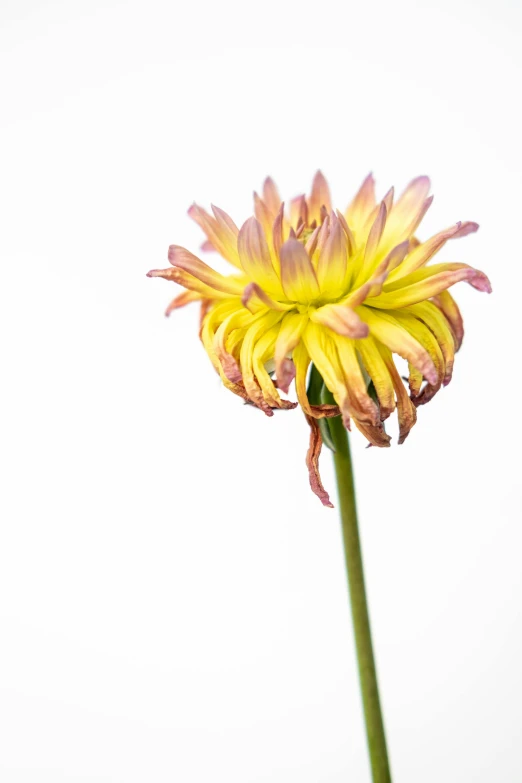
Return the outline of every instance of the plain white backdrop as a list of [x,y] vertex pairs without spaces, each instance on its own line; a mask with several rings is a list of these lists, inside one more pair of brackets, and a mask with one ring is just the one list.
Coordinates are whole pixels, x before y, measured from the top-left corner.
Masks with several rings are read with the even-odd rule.
[[[3,0],[0,35],[1,366],[0,687],[0,771],[4,783],[102,782],[107,783],[369,783],[369,775],[337,512],[323,508],[309,490],[304,458],[309,433],[299,410],[266,418],[222,389],[197,339],[197,308],[162,317],[175,286],[145,277],[148,268],[167,266],[167,246],[175,241],[197,251],[202,235],[185,213],[191,202],[219,204],[239,222],[251,213],[251,193],[270,172],[286,198],[307,189],[318,166],[330,180],[336,204],[343,209],[368,171],[373,169],[381,194],[419,174],[431,174],[435,200],[421,231],[424,238],[461,218],[480,222],[480,233],[448,246],[440,260],[465,261],[489,274],[495,291],[490,298],[461,284],[455,291],[468,330],[451,385],[420,411],[419,421],[403,447],[369,451],[357,433],[352,437],[371,613],[395,783],[519,783],[522,779],[522,691],[520,447],[519,442],[520,337],[521,11],[517,2],[331,2],[197,3]],[[322,457],[323,483],[335,494],[328,451]]]

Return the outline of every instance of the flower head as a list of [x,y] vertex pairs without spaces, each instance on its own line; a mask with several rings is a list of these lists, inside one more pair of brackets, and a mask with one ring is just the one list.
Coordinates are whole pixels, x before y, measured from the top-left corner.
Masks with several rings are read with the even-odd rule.
[[[391,443],[383,422],[397,409],[401,444],[416,421],[416,407],[428,401],[451,380],[454,356],[462,341],[463,329],[461,314],[448,289],[461,280],[481,291],[491,292],[490,282],[484,274],[463,263],[428,263],[448,241],[477,231],[477,223],[461,221],[420,243],[416,231],[432,201],[429,178],[422,176],[414,179],[396,201],[393,188],[377,204],[373,177],[368,175],[345,213],[333,209],[328,184],[320,171],[315,176],[310,196],[293,198],[286,213],[273,180],[266,179],[261,196],[254,194],[254,214],[239,229],[227,214],[213,205],[211,214],[194,204],[188,212],[207,235],[203,250],[215,250],[235,267],[232,274],[224,277],[183,247],[171,245],[168,256],[172,268],[147,273],[180,284],[187,290],[171,302],[166,313],[195,300],[202,302],[201,341],[226,387],[270,416],[276,408],[294,408],[297,404],[282,398],[295,378],[296,397],[311,427],[311,441],[307,459],[312,488],[325,505],[331,505],[319,477],[317,464],[327,417],[341,415],[348,430],[352,420],[372,445],[382,447]],[[394,363],[393,353],[409,362],[408,392]],[[329,394],[328,398],[313,384],[306,390],[311,362]]]

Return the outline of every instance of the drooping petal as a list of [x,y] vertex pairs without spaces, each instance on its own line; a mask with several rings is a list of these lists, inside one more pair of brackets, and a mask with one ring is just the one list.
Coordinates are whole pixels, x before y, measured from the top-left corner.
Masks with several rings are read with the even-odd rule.
[[310,428],[310,440],[309,447],[306,458],[306,463],[308,470],[311,489],[319,498],[324,506],[332,508],[334,507],[330,500],[329,496],[323,486],[319,471],[318,463],[322,445],[322,439],[319,425],[315,419],[307,415],[306,418]]
[[319,296],[320,290],[316,275],[311,263],[310,259],[303,246],[298,240],[290,239],[283,244],[280,252],[281,272],[281,281],[284,293],[289,300],[303,304],[314,300]]
[[253,364],[253,355],[255,346],[258,340],[282,318],[281,312],[270,311],[265,314],[257,318],[246,331],[241,345],[240,354],[240,366],[245,388],[252,402],[269,416],[274,414],[269,404],[265,400],[261,390],[255,378],[255,374]]
[[446,369],[444,356],[437,340],[432,331],[420,320],[409,309],[387,311],[387,315],[390,317],[410,334],[428,353],[432,361],[436,371],[436,379],[428,379],[428,383],[431,388],[429,392],[431,396],[438,392],[446,375]]
[[288,387],[292,380],[292,369],[286,364],[288,355],[292,352],[299,342],[308,321],[308,316],[294,312],[286,314],[281,323],[280,329],[275,344],[274,356],[275,362],[275,369],[278,385],[286,394],[288,391]]
[[364,305],[356,309],[359,316],[370,326],[370,334],[391,350],[412,363],[418,369],[429,382],[435,385],[438,380],[437,372],[429,353],[405,328],[399,324],[395,318],[382,311],[377,311]]
[[281,298],[282,292],[281,283],[273,266],[269,249],[265,235],[261,225],[257,219],[252,217],[245,222],[240,230],[238,238],[238,247],[241,265],[248,278],[256,283],[270,295]]
[[239,295],[245,285],[239,279],[232,277],[228,277],[221,275],[183,247],[175,245],[170,245],[168,253],[168,259],[172,266],[185,271],[197,278],[203,283],[219,291],[232,295]]
[[417,420],[417,415],[415,406],[410,399],[403,383],[395,366],[391,352],[383,346],[379,346],[380,352],[393,384],[395,390],[397,402],[397,409],[399,424],[399,444],[403,443]]
[[266,369],[265,364],[269,358],[273,356],[274,352],[275,343],[279,329],[277,324],[264,332],[257,342],[253,350],[252,357],[252,364],[256,380],[262,391],[264,399],[270,407],[287,409],[296,407],[297,403],[281,400],[276,388]]
[[378,425],[380,421],[379,413],[376,405],[369,395],[367,389],[367,385],[362,373],[360,365],[357,357],[356,342],[348,338],[334,335],[334,341],[337,347],[339,360],[345,380],[348,404],[351,416],[357,421],[374,426]]
[[362,340],[357,344],[357,349],[361,357],[362,362],[372,381],[379,401],[381,421],[385,419],[395,410],[395,401],[394,386],[390,374],[374,339],[368,336],[368,339]]
[[451,381],[454,358],[456,342],[450,326],[445,316],[432,302],[426,301],[411,306],[405,309],[424,323],[430,330],[433,334],[443,354],[445,366],[445,371],[443,381],[444,387]]
[[455,338],[457,351],[460,349],[464,335],[464,329],[463,320],[459,309],[451,294],[447,290],[442,292],[433,298],[433,302],[441,311],[447,319],[450,325]]

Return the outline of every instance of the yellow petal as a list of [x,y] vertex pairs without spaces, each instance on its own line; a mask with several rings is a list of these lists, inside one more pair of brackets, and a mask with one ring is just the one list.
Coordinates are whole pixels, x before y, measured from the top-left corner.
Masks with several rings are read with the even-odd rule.
[[427,349],[420,344],[407,330],[397,322],[396,318],[387,313],[364,306],[357,308],[358,315],[370,326],[370,334],[394,352],[411,362],[433,385],[437,383],[438,377],[436,369]]
[[189,273],[200,280],[205,284],[219,291],[233,295],[239,295],[245,285],[238,278],[223,276],[210,267],[197,257],[181,246],[171,245],[168,252],[168,260],[172,265]]
[[150,270],[147,274],[148,277],[158,277],[172,281],[190,290],[199,294],[202,298],[211,299],[230,299],[230,294],[216,289],[202,282],[197,278],[187,272],[177,268],[162,269]]
[[384,285],[384,292],[377,297],[365,300],[368,306],[384,309],[392,309],[405,307],[429,299],[461,281],[465,281],[481,292],[491,293],[491,286],[489,280],[483,273],[465,264],[438,264],[416,271],[393,283]]
[[381,419],[386,419],[395,408],[395,400],[394,387],[392,379],[376,343],[374,339],[370,337],[368,339],[362,340],[357,344],[357,349],[361,357],[362,362],[368,373],[374,385],[379,402]]
[[390,272],[389,279],[390,283],[409,274],[426,265],[431,258],[443,247],[448,240],[463,237],[478,230],[478,223],[468,222],[458,224],[438,233],[425,242],[420,244],[409,253],[407,259]]
[[450,326],[444,314],[431,302],[423,302],[407,308],[407,311],[423,322],[430,330],[433,334],[439,345],[443,355],[445,364],[445,372],[443,381],[443,385],[447,385],[451,379],[454,360],[455,348],[456,342]]
[[294,239],[289,239],[283,245],[280,252],[281,272],[281,281],[284,292],[288,299],[303,304],[313,301],[319,296],[320,290],[316,275],[309,257],[301,243]]
[[338,304],[328,304],[314,311],[310,315],[310,319],[315,323],[325,326],[340,335],[357,339],[367,337],[369,333],[368,325],[362,321],[356,312],[348,305],[340,303]]
[[278,385],[285,393],[288,392],[288,386],[290,382],[288,366],[284,364],[288,354],[292,352],[299,342],[308,321],[308,316],[293,312],[285,315],[281,323],[274,349],[275,369]]
[[320,289],[328,292],[329,298],[336,298],[342,295],[346,288],[348,248],[346,236],[337,217],[333,215],[328,236],[320,253],[317,265],[317,277]]
[[383,346],[378,346],[382,357],[393,384],[395,390],[397,402],[397,409],[399,424],[399,438],[398,443],[402,444],[416,422],[417,418],[416,408],[410,399],[403,383],[395,366],[392,355],[388,349]]
[[264,333],[271,329],[282,317],[281,313],[273,311],[269,312],[257,318],[246,331],[241,345],[240,354],[240,366],[245,388],[250,398],[255,405],[260,408],[269,416],[273,415],[271,408],[266,402],[259,386],[255,378],[255,374],[253,364],[253,356],[255,345]]
[[273,266],[269,249],[265,235],[260,223],[256,218],[252,217],[245,222],[240,230],[238,238],[238,249],[242,267],[248,278],[256,283],[269,294],[277,297],[282,295],[281,283]]
[[239,258],[237,248],[237,228],[230,217],[221,210],[213,207],[214,211],[215,217],[210,216],[201,206],[193,204],[188,211],[189,216],[200,226],[206,235],[211,245],[226,259],[236,267],[240,267]]
[[315,220],[319,223],[321,220],[321,208],[324,207],[327,213],[330,213],[332,208],[330,192],[328,184],[324,176],[321,171],[317,171],[313,181],[311,193],[309,200],[309,218],[310,222]]
[[447,319],[451,327],[456,343],[457,352],[461,346],[464,334],[464,329],[463,320],[459,309],[451,294],[447,291],[443,291],[433,299],[434,304],[438,307]]
[[348,405],[351,416],[357,421],[374,426],[378,425],[380,420],[378,410],[374,402],[368,394],[366,381],[363,376],[357,356],[356,347],[357,343],[349,338],[334,335],[334,341],[337,347],[339,359],[345,381]]
[[372,174],[369,174],[363,182],[358,192],[345,213],[346,220],[358,243],[362,241],[363,230],[376,205],[375,194],[375,183]]

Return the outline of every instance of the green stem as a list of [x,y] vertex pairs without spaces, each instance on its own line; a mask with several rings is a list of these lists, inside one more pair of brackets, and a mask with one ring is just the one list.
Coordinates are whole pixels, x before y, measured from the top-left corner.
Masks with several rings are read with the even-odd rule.
[[327,420],[335,448],[334,459],[340,505],[340,511],[355,640],[357,656],[373,783],[391,783],[391,778],[382,713],[381,710],[364,579],[362,556],[358,528],[354,482],[348,437],[340,416]]

